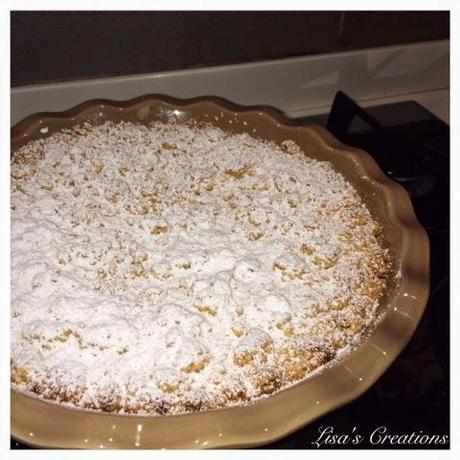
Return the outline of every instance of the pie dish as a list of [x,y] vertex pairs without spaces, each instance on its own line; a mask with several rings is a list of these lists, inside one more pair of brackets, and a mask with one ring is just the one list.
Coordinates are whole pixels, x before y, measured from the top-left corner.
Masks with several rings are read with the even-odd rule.
[[[270,189],[259,177],[268,177],[270,171],[266,168],[272,157],[268,156],[258,167],[257,158],[262,158],[269,141],[272,152],[279,145],[279,156],[284,152],[289,158],[272,164],[278,179],[283,164],[294,163],[285,182],[275,183],[272,196],[289,197],[287,208],[293,208],[305,225],[305,217],[323,214],[328,225],[321,227],[321,219],[308,219],[308,228],[316,225],[322,242],[313,238],[302,244],[308,232],[295,227],[294,221],[290,244],[294,241],[297,253],[282,245],[278,251],[268,249],[276,247],[282,236],[291,231],[283,228],[293,211],[273,221],[267,212],[262,216],[251,211],[247,204],[248,219],[236,216],[236,220],[244,220],[233,232],[243,229],[251,243],[248,247],[259,246],[260,260],[244,248],[232,263],[227,262],[233,257],[217,253],[217,262],[200,262],[206,251],[198,251],[198,258],[181,259],[184,249],[171,253],[177,270],[171,274],[158,260],[148,266],[148,254],[135,254],[135,260],[123,252],[117,267],[130,260],[130,271],[125,270],[123,279],[130,278],[129,286],[137,292],[143,292],[139,284],[133,285],[133,276],[143,278],[146,272],[162,282],[157,287],[157,293],[165,290],[165,278],[181,279],[181,286],[169,285],[169,293],[177,300],[180,289],[193,291],[193,300],[185,318],[181,317],[182,310],[170,302],[170,297],[160,298],[167,305],[166,314],[155,312],[155,316],[144,319],[147,331],[148,325],[159,320],[167,323],[172,317],[174,328],[168,326],[167,347],[173,347],[169,356],[167,348],[161,350],[161,342],[152,342],[158,356],[153,358],[167,364],[176,356],[177,366],[186,375],[184,379],[170,376],[174,368],[155,372],[150,376],[162,392],[160,403],[139,405],[139,401],[154,401],[136,393],[135,406],[118,397],[107,400],[101,405],[101,396],[88,398],[88,391],[82,396],[72,387],[71,397],[67,392],[63,397],[54,382],[62,382],[73,373],[81,375],[77,355],[87,356],[82,358],[85,363],[93,354],[116,353],[130,358],[126,362],[131,362],[143,354],[136,350],[131,357],[129,347],[134,341],[126,342],[113,325],[118,323],[112,311],[109,329],[105,323],[102,331],[100,323],[93,323],[90,331],[79,328],[76,321],[65,328],[61,324],[57,334],[46,335],[48,324],[28,323],[21,331],[24,343],[39,341],[40,353],[55,359],[58,356],[66,373],[52,377],[53,386],[42,390],[36,380],[33,389],[47,399],[74,403],[78,408],[51,404],[21,391],[28,382],[28,370],[17,366],[13,354],[12,381],[17,385],[12,394],[13,434],[24,440],[27,436],[15,434],[15,426],[27,426],[28,441],[54,446],[94,447],[95,444],[109,447],[202,447],[256,445],[281,436],[360,393],[375,380],[407,342],[424,308],[427,294],[427,237],[416,221],[407,196],[398,185],[386,179],[367,155],[353,149],[343,149],[322,127],[298,126],[284,119],[271,109],[238,107],[213,98],[179,101],[150,95],[123,103],[91,101],[62,114],[46,114],[30,117],[13,128],[12,148],[18,157],[25,158],[21,146],[41,136],[49,136],[63,129],[89,122],[86,132],[82,132],[87,146],[91,135],[104,145],[104,133],[117,138],[118,145],[130,133],[137,138],[145,134],[144,128],[135,127],[154,122],[154,130],[170,135],[171,126],[177,139],[192,139],[192,151],[198,150],[201,145],[206,152],[210,151],[204,140],[212,138],[216,146],[212,150],[221,150],[212,165],[219,163],[223,151],[230,158],[221,168],[222,178],[218,181],[218,187],[205,181],[208,176],[200,176],[193,158],[188,158],[194,176],[199,175],[199,181],[190,188],[197,197],[199,209],[210,209],[202,204],[212,192],[213,199],[222,197],[225,202],[230,202],[230,207],[224,214],[217,211],[214,215],[222,214],[222,228],[230,228],[226,219],[242,203],[234,203],[232,198],[237,190],[238,199],[247,194],[247,199],[254,204],[260,195],[259,188]],[[304,284],[320,285],[322,297],[311,299],[318,309],[310,309],[309,339],[319,330],[319,336],[331,340],[306,344],[298,341],[307,325],[290,314],[295,297],[305,299]],[[229,377],[240,376],[240,380],[225,388],[233,393],[218,404],[222,394],[213,390],[212,404],[202,402],[206,400],[194,397],[202,387],[196,385],[204,380],[209,391],[220,369],[214,365],[219,363],[224,372],[236,369]],[[33,416],[25,423],[20,414],[25,401],[34,413],[34,408],[60,413],[60,429],[70,433],[58,437],[49,425],[54,417],[47,417],[48,423],[33,427]],[[109,188],[103,189],[103,198],[116,208],[122,206],[136,216],[141,215],[139,222],[133,217],[126,225],[144,230],[148,208],[140,203],[123,203],[123,197],[111,193],[108,199]],[[195,227],[189,213],[177,226],[186,225],[185,235],[172,234],[173,245],[179,247],[180,238],[197,241],[197,234],[206,234],[206,225],[200,224],[212,221],[208,215],[196,222],[198,230],[193,233],[187,226]],[[118,273],[111,272],[106,265],[97,266],[100,276],[95,282],[94,290],[106,292],[113,278],[116,286],[121,286]],[[162,234],[171,231],[171,215],[165,223],[155,219],[148,223],[149,239],[154,239],[156,245],[161,245]],[[300,203],[298,194],[287,193],[286,184],[311,182],[309,192],[302,196],[314,196],[313,205]],[[341,297],[334,291],[330,298],[324,297],[325,286],[339,286],[346,274],[348,284],[353,272],[350,264],[352,260],[359,273],[347,290],[339,292],[347,294]],[[206,330],[227,324],[227,330],[219,330],[219,338],[232,331],[227,341],[212,342],[210,347]],[[181,144],[162,137],[160,144],[164,148],[160,157],[163,160],[167,150],[173,158],[176,151],[181,151]],[[183,328],[194,318],[195,342],[175,339],[171,331],[178,330],[177,337],[184,337]],[[240,292],[240,302],[236,302],[234,317],[229,317],[228,297],[221,293],[233,286],[233,299]],[[118,220],[111,227],[111,213],[104,222],[98,222],[107,236],[112,230],[118,235],[122,228]],[[215,359],[220,346],[224,352],[236,343],[238,347],[231,351],[232,365]],[[246,286],[258,273],[261,277],[254,286],[263,285],[274,279],[267,291],[253,292]],[[277,402],[284,401],[283,411],[290,407],[294,411],[284,415],[291,420],[275,422]],[[348,241],[333,245],[334,234],[327,233],[334,220],[336,226],[347,224],[337,233]],[[358,347],[349,340],[346,332],[351,330],[368,333],[365,340],[360,339]],[[141,189],[140,194],[152,208],[160,206],[156,195]],[[90,433],[86,433],[83,443],[75,424],[80,425],[83,416],[88,426],[94,427]],[[240,152],[245,145],[245,164],[237,161],[226,153],[236,148]],[[224,428],[234,417],[246,417],[248,424],[242,432],[241,425]],[[99,375],[92,370],[93,378],[97,383],[103,381],[108,371],[103,366],[91,362],[90,369],[97,367],[106,372]],[[271,322],[273,333],[247,326],[262,318],[260,325]],[[95,175],[101,174],[106,164],[116,160],[115,156],[92,166]],[[333,358],[344,346],[353,345],[354,350],[337,361]],[[168,165],[157,164],[157,168],[164,168],[168,178],[180,167],[172,159],[173,169],[168,171]],[[203,297],[201,293],[209,294],[210,288],[203,290],[203,285],[219,283],[220,290]],[[135,173],[119,163],[114,171],[123,176]],[[187,128],[185,123],[210,124],[222,128],[223,131],[203,125],[201,128]],[[72,342],[76,351],[66,369],[65,356],[73,356],[66,347]],[[293,400],[304,394],[310,402],[304,405],[293,404]],[[62,303],[59,297],[55,314],[69,316],[69,311],[62,310]],[[376,317],[375,309],[378,303],[379,320],[373,328],[366,322]],[[34,298],[42,291],[42,281],[34,282]],[[41,185],[47,198],[56,184]],[[316,160],[328,160],[333,166],[329,172]],[[177,269],[196,275],[190,279],[178,276]],[[19,176],[27,174],[27,168],[14,168],[13,173]],[[67,254],[57,254],[55,259],[64,266]],[[126,326],[126,313],[120,327],[125,335],[131,326]],[[81,409],[100,409],[118,414],[102,414]],[[91,254],[84,253],[80,244],[78,254],[85,259],[91,259]],[[388,336],[389,331],[399,328],[401,332],[396,338]],[[79,145],[73,145],[71,157],[79,156]],[[342,382],[345,386],[327,391],[328,386]],[[28,197],[32,192],[21,185],[20,192]],[[178,178],[181,187],[188,180],[188,175]],[[94,265],[105,257],[99,253],[94,257]],[[361,368],[365,356],[373,365]],[[60,146],[66,135],[53,137]],[[282,295],[281,287],[290,282],[286,295]],[[20,181],[14,177],[12,184],[16,192]],[[219,265],[219,270],[209,272],[209,265]],[[326,315],[318,330],[318,315]],[[256,373],[239,373],[255,366]],[[332,324],[334,329],[327,338],[327,325]],[[78,228],[79,220],[72,214],[72,222]],[[327,182],[329,191],[324,192],[321,182]],[[377,232],[382,240],[383,248],[377,244]],[[143,370],[147,366],[147,361],[138,361]],[[219,242],[210,242],[210,248],[219,247]],[[55,304],[51,297],[45,297],[50,306]],[[72,196],[80,197],[80,191],[72,190]],[[104,343],[97,343],[97,337],[106,337]],[[251,385],[240,388],[241,382],[252,382]],[[248,149],[253,148],[257,153],[252,158]],[[54,210],[58,216],[64,202]],[[135,426],[134,442],[129,430]],[[329,203],[324,197],[329,193],[333,198]],[[128,299],[132,311],[135,298]],[[225,424],[213,435],[217,424]],[[179,427],[182,426],[180,439],[176,439]],[[166,203],[167,209],[172,209],[172,200]],[[339,323],[343,335],[336,335]],[[353,185],[345,198],[348,183]],[[214,420],[211,427],[206,425],[206,420]],[[309,156],[308,169],[302,169]],[[152,305],[158,304],[159,298],[154,297]],[[217,387],[230,380],[219,380]],[[164,429],[169,435],[157,436]],[[158,375],[167,376],[159,381],[155,380]],[[320,366],[327,361],[331,361],[331,366]],[[30,217],[34,210],[23,211]],[[55,367],[46,368],[47,376]],[[358,239],[350,242],[352,236],[360,235]],[[315,284],[319,275],[323,284]],[[152,332],[154,338],[158,335],[158,328]],[[304,216],[299,210],[308,207]],[[247,405],[238,404],[243,400],[251,403]],[[91,306],[95,318],[97,307]],[[59,158],[53,158],[58,169]],[[204,186],[204,189],[194,188],[196,184]],[[60,281],[51,279],[59,288]],[[280,370],[280,374],[275,374],[270,369]],[[317,198],[313,190],[321,190]],[[223,236],[231,241],[231,233]],[[268,398],[258,398],[264,394],[270,394]],[[274,203],[278,210],[283,203]],[[32,273],[33,280],[37,280],[37,273]],[[223,273],[222,264],[229,265]],[[245,132],[265,141],[256,140]],[[262,431],[255,427],[265,424]],[[359,193],[354,201],[354,189]],[[263,266],[273,268],[273,274]],[[32,268],[23,271],[25,277]],[[321,372],[311,374],[317,367]],[[58,174],[65,177],[65,169]],[[187,203],[195,203],[187,196]],[[356,254],[367,254],[356,259]],[[339,181],[343,175],[348,181]],[[366,206],[359,207],[361,199]],[[103,214],[99,208],[95,215]],[[167,400],[168,393],[175,396]],[[165,218],[164,212],[156,215]],[[219,177],[214,170],[212,177]],[[145,309],[136,313],[137,318]],[[173,200],[177,200],[177,188]],[[204,239],[208,243],[213,236]],[[62,288],[66,292],[71,285]],[[254,212],[262,208],[255,206]],[[104,303],[99,297],[96,302]],[[75,169],[75,165],[66,166]]]

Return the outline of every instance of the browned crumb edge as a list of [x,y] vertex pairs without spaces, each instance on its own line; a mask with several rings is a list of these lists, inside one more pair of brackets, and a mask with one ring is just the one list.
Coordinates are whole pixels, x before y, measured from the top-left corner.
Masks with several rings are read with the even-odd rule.
[[283,387],[301,380],[307,375],[332,360],[334,355],[330,350],[317,346],[300,349],[294,349],[286,350],[285,357],[286,363],[282,369],[268,368],[260,369],[253,378],[259,390],[259,395],[249,398],[244,390],[227,388],[223,389],[221,396],[212,401],[187,401],[175,403],[173,408],[167,401],[149,401],[132,404],[122,401],[120,397],[108,395],[97,402],[80,402],[85,390],[68,391],[58,385],[46,385],[32,381],[26,369],[11,365],[11,382],[19,387],[35,394],[46,400],[53,401],[57,403],[68,403],[80,408],[98,411],[133,414],[147,414],[164,415],[172,413],[193,412],[223,408],[248,403],[261,396],[272,394]]
[[96,402],[83,402],[84,387],[71,392],[56,384],[46,384],[35,382],[31,379],[26,369],[18,367],[12,361],[11,368],[11,382],[20,389],[34,394],[45,400],[66,404],[84,409],[112,413],[155,415],[163,415],[195,412],[248,404],[255,401],[261,397],[266,396],[300,381],[333,360],[336,356],[332,350],[325,347],[311,346],[312,347],[286,349],[284,354],[285,358],[278,368],[261,368],[255,372],[253,378],[259,392],[256,396],[249,397],[244,390],[235,388],[223,388],[221,396],[209,401],[176,401],[172,404],[166,401],[140,401],[133,404],[122,400],[120,396],[107,394]]

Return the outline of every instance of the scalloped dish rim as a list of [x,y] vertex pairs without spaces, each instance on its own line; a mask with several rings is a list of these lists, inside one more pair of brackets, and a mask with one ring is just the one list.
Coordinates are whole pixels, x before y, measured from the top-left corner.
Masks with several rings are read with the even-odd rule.
[[[338,361],[308,378],[265,398],[259,398],[250,404],[208,411],[165,416],[125,415],[87,411],[46,401],[16,390],[11,389],[11,435],[27,444],[45,447],[80,448],[235,448],[263,445],[283,437],[329,412],[359,397],[385,372],[410,340],[424,312],[429,292],[429,242],[425,231],[417,220],[407,193],[400,185],[385,176],[376,163],[365,151],[343,145],[324,128],[318,125],[302,124],[288,119],[275,109],[263,106],[241,106],[217,97],[199,97],[191,99],[178,99],[157,94],[143,96],[126,101],[91,100],[63,112],[33,114],[18,123],[11,129],[11,147],[13,151],[31,140],[49,135],[63,128],[75,125],[85,120],[101,121],[110,120],[148,121],[164,117],[209,121],[221,128],[236,132],[245,132],[264,139],[291,138],[305,150],[311,148],[313,157],[330,161],[354,185],[377,220],[384,221],[397,264],[399,280],[382,303],[383,315],[374,328],[356,348]],[[239,120],[230,125],[227,120]]]

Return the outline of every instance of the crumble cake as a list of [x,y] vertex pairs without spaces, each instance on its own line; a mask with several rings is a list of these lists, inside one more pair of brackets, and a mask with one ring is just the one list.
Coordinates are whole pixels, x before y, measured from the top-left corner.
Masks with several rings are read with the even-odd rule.
[[14,153],[11,168],[11,251],[12,261],[11,378],[13,387],[53,401],[99,411],[142,414],[173,414],[246,404],[284,388],[317,372],[355,346],[372,324],[389,274],[390,256],[379,240],[381,227],[375,222],[354,188],[329,163],[309,159],[293,141],[287,139],[279,145],[244,134],[231,134],[213,126],[155,122],[147,126],[125,122],[96,125],[85,124],[29,143]]

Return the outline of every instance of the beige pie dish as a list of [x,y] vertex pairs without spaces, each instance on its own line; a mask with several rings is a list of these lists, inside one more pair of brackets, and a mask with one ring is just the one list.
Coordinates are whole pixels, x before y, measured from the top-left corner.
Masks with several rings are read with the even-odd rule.
[[429,291],[429,245],[427,235],[416,219],[409,197],[402,187],[386,177],[371,157],[361,150],[343,145],[321,126],[300,124],[287,119],[274,109],[263,107],[242,107],[221,99],[210,97],[181,100],[155,95],[148,95],[128,101],[91,100],[65,112],[36,114],[26,118],[12,128],[11,146],[13,151],[31,140],[48,136],[57,131],[83,122],[100,123],[106,120],[147,123],[153,120],[187,120],[209,122],[230,132],[247,132],[254,136],[279,142],[291,138],[312,158],[329,161],[355,186],[375,218],[384,228],[384,244],[390,249],[398,276],[388,287],[381,303],[382,318],[363,342],[347,356],[308,379],[250,405],[181,415],[155,416],[138,416],[97,413],[48,402],[13,389],[11,393],[11,435],[29,444],[45,447],[76,448],[234,448],[262,445],[282,437],[323,415],[355,399],[367,390],[387,369],[406,345],[416,328],[425,308]]

